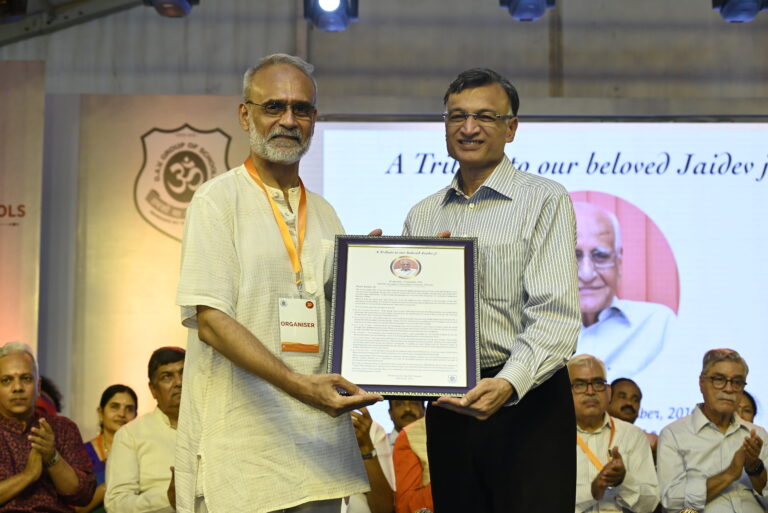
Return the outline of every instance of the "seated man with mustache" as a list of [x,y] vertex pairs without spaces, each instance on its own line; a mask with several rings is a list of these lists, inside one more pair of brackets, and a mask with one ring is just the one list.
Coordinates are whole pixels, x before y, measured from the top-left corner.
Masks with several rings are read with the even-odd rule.
[[[611,382],[611,398],[607,411],[611,416],[625,421],[634,424],[639,415],[642,398],[642,393],[636,382],[628,378],[617,378]],[[655,460],[658,437],[656,433],[645,432]]]
[[642,430],[625,421],[610,416],[606,411],[611,394],[611,388],[605,380],[606,372],[604,363],[594,356],[583,354],[572,358],[567,364],[575,410],[577,429],[576,437],[577,479],[575,512],[580,513],[617,512],[652,513],[659,502],[658,483],[650,449]]
[[666,511],[676,512],[689,507],[708,513],[763,513],[766,501],[766,473],[764,462],[768,460],[768,451],[765,442],[768,437],[764,429],[742,419],[734,413],[746,382],[749,367],[739,353],[731,349],[713,349],[704,354],[702,371],[699,377],[699,387],[705,401],[697,405],[692,414],[682,418],[665,427],[660,433],[657,456],[658,475],[661,486],[661,502]]
[[182,388],[182,380],[186,352],[183,348],[167,346],[159,348],[152,353],[148,365],[149,389],[157,403],[155,410],[127,424],[116,432],[107,460],[105,503],[106,510],[111,513],[171,513],[175,511],[175,487],[171,468],[174,464],[174,454]]

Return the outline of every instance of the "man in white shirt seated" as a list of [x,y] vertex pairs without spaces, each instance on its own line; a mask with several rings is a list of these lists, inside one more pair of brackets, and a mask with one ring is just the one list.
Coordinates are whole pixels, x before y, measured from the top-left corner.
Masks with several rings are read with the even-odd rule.
[[694,408],[692,414],[682,418],[665,427],[660,433],[657,452],[658,475],[661,486],[661,503],[667,512],[676,512],[689,507],[708,513],[764,513],[766,505],[766,472],[764,463],[768,460],[768,450],[765,443],[768,436],[763,428],[746,421],[734,413],[746,384],[748,366],[738,352],[730,349],[712,349],[704,355],[702,372],[699,377],[699,387],[705,401]]
[[612,391],[606,381],[606,370],[602,361],[591,355],[578,355],[567,363],[577,423],[576,446],[577,470],[576,513],[612,512],[651,513],[656,507],[659,500],[657,480],[650,447],[642,430],[625,421],[609,416],[606,411]]
[[163,347],[153,352],[148,365],[149,388],[157,403],[155,410],[122,427],[116,434],[107,460],[105,506],[108,513],[163,513],[175,511],[175,500],[171,467],[174,463],[174,454],[181,393],[185,351],[176,347]]
[[578,279],[580,306],[583,326],[579,335],[577,352],[596,355],[602,359],[612,376],[633,376],[643,370],[657,355],[665,344],[675,318],[673,311],[665,305],[649,302],[618,299],[618,290],[622,275],[623,252],[620,226],[615,215],[593,204],[582,202],[574,202],[577,225],[576,257],[578,264]]
[[395,429],[388,435],[382,426],[374,421],[366,408],[352,412],[352,419],[358,444],[365,466],[371,490],[364,494],[353,495],[342,507],[342,512],[353,513],[391,513],[394,509],[395,473],[393,463],[393,446],[401,430],[425,415],[424,401],[408,400],[390,400],[388,412]]

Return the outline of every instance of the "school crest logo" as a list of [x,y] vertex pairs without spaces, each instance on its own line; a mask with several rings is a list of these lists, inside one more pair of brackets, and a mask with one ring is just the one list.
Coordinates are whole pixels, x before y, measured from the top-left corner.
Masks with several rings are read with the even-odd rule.
[[166,130],[154,128],[141,136],[144,155],[142,167],[136,179],[134,190],[134,200],[139,214],[151,225],[165,234],[177,240],[182,238],[185,213],[194,193],[205,181],[228,170],[227,156],[231,137],[220,129],[200,130],[186,124],[174,130]]

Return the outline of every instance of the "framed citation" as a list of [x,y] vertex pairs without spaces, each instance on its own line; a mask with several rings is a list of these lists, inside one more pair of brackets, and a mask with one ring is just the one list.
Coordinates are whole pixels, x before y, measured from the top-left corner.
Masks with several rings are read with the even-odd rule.
[[477,349],[477,299],[476,260],[477,246],[475,238],[429,238],[348,236],[336,236],[329,370],[342,376],[368,391],[391,397],[419,397],[460,396],[475,386],[480,376]]

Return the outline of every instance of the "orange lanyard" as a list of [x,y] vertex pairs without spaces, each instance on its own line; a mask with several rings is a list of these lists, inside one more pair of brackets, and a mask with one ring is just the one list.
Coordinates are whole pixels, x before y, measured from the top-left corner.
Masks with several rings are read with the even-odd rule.
[[[603,464],[599,459],[589,448],[577,432],[576,435],[576,439],[577,443],[586,455],[600,472],[603,468]],[[610,454],[612,441],[614,437],[615,431],[615,424],[613,418],[609,416],[610,424],[610,436],[608,444],[608,449]]]
[[107,457],[106,449],[105,449],[102,432],[95,439],[94,447],[99,454],[98,455],[102,461],[106,461]]
[[303,290],[303,279],[302,268],[300,257],[303,246],[306,230],[307,215],[306,194],[303,182],[299,178],[299,184],[301,192],[298,213],[298,225],[297,229],[298,249],[296,246],[284,219],[271,195],[267,191],[264,183],[256,169],[251,157],[249,155],[244,164],[248,172],[265,193],[272,209],[274,216],[293,267],[293,271],[295,275],[295,284],[298,286],[299,290]]

